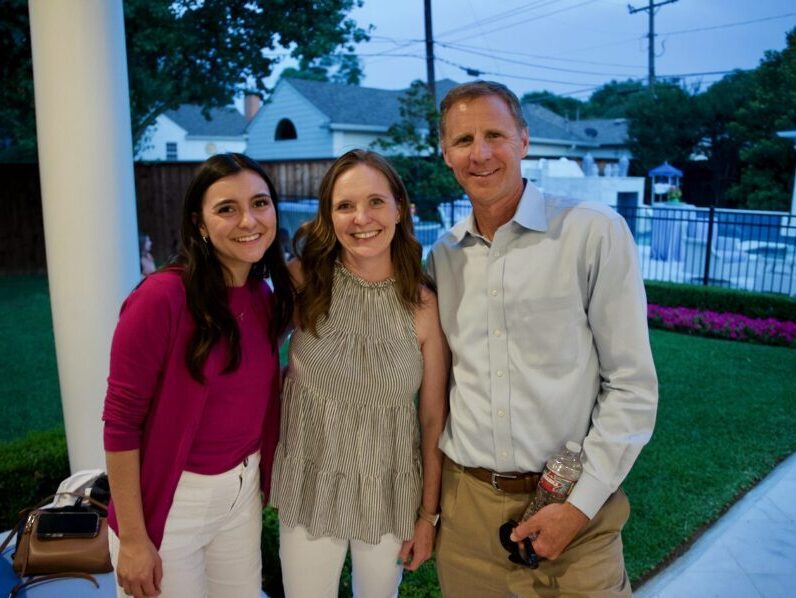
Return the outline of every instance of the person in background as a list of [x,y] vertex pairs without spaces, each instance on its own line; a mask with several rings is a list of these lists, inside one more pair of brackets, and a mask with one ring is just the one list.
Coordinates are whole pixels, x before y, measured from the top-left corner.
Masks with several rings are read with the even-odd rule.
[[[443,594],[450,597],[563,596],[631,596],[623,558],[621,530],[630,513],[627,498],[619,487],[652,434],[657,406],[657,380],[648,338],[645,293],[632,236],[623,218],[605,205],[548,196],[522,177],[520,165],[529,148],[528,131],[517,96],[500,83],[477,81],[453,88],[441,102],[440,136],[444,158],[472,203],[473,212],[440,239],[429,254],[429,270],[436,282],[441,320],[452,354],[450,414],[440,445],[446,456],[442,480],[442,519],[437,548],[438,575]],[[569,440],[583,445],[583,472],[566,503],[546,505],[512,532],[514,542],[530,537],[536,553],[544,559],[536,570],[509,561],[497,531],[509,519],[519,520],[531,500],[544,463]]]
[[437,524],[441,457],[437,444],[445,418],[448,353],[438,320],[436,298],[421,267],[421,246],[414,237],[407,193],[398,175],[385,159],[371,151],[354,150],[340,157],[325,175],[320,187],[319,214],[299,229],[296,241],[298,259],[289,264],[297,289],[297,327],[290,342],[288,371],[284,382],[280,440],[274,463],[272,505],[279,510],[282,573],[286,597],[336,598],[345,555],[351,549],[353,595],[374,598],[396,597],[403,569],[415,570],[431,556]]
[[[111,555],[116,572],[119,596],[204,596],[220,598],[260,596],[261,579],[260,533],[262,520],[262,489],[267,497],[273,453],[278,433],[280,379],[277,341],[292,319],[294,291],[277,237],[277,191],[261,167],[243,154],[215,155],[201,165],[187,189],[182,210],[180,255],[172,265],[145,278],[124,302],[112,343],[107,393],[103,412],[105,449],[112,497],[109,513]],[[272,292],[264,280],[269,275],[275,288]]]
[[290,235],[287,229],[281,226],[278,232],[278,236],[280,243],[283,248],[285,260],[289,262],[294,256],[292,252],[291,244]]
[[140,261],[140,265],[142,277],[145,277],[155,272],[157,269],[154,258],[151,252],[152,248],[152,241],[149,235],[145,234],[141,234],[139,237]]

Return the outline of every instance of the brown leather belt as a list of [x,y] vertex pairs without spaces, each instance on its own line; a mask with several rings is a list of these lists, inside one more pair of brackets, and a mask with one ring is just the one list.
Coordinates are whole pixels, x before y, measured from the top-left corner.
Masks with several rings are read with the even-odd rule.
[[540,474],[531,472],[495,472],[485,468],[477,467],[463,467],[464,472],[474,477],[479,480],[489,484],[495,489],[502,492],[512,494],[530,494],[535,492],[537,484],[539,480]]

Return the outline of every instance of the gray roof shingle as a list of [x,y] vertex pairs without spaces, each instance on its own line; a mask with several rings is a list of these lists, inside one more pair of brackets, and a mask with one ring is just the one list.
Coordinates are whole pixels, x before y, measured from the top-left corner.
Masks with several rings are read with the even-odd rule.
[[[338,124],[377,126],[388,127],[400,120],[400,105],[399,98],[405,93],[406,89],[388,90],[301,79],[289,79],[290,84],[319,110],[329,118],[331,123]],[[448,79],[444,79],[436,82],[438,103],[447,91],[458,84]]]
[[210,121],[203,116],[201,106],[185,104],[176,109],[167,111],[165,115],[181,127],[186,130],[187,134],[193,136],[241,136],[245,131],[247,123],[245,117],[233,107],[213,108],[209,110]]
[[596,144],[597,142],[580,134],[575,125],[576,123],[561,116],[540,105],[532,103],[525,103],[521,106],[529,128],[530,139],[538,139],[561,140],[579,144]]
[[589,119],[572,122],[573,128],[581,135],[602,145],[625,145],[628,141],[628,123],[627,119],[621,118],[615,119]]
[[[321,112],[327,116],[331,124],[388,127],[400,120],[400,97],[406,90],[388,90],[301,79],[288,79],[291,85]],[[521,106],[528,125],[531,138],[557,140],[588,146],[613,145],[627,144],[627,121],[623,119],[594,119],[571,121],[538,104],[526,103]],[[446,93],[459,83],[444,78],[436,83],[437,100],[438,104]]]

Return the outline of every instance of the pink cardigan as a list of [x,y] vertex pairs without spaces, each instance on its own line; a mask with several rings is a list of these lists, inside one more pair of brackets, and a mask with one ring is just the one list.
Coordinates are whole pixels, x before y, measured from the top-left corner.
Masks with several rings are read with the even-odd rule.
[[[207,399],[207,387],[193,380],[184,364],[187,345],[195,326],[187,307],[184,287],[178,270],[167,270],[150,275],[131,293],[122,306],[111,349],[110,371],[103,415],[105,423],[104,440],[105,451],[122,451],[140,449],[142,505],[148,534],[155,547],[160,547],[168,513]],[[280,386],[278,352],[271,350],[268,360],[262,364],[272,382],[270,394],[263,399],[268,402],[261,443],[261,482],[266,499],[270,488],[272,462],[279,431]],[[264,323],[271,317],[273,294],[263,281],[259,295]],[[118,524],[112,500],[109,511],[109,524],[118,534]]]

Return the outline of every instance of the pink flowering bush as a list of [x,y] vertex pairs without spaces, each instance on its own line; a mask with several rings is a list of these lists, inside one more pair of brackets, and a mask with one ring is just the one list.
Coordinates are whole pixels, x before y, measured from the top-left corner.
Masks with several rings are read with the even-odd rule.
[[757,342],[765,344],[788,346],[796,348],[796,322],[782,321],[772,318],[754,318],[732,313],[722,313],[683,307],[669,307],[650,304],[648,308],[648,319],[651,326],[658,328],[727,339]]

